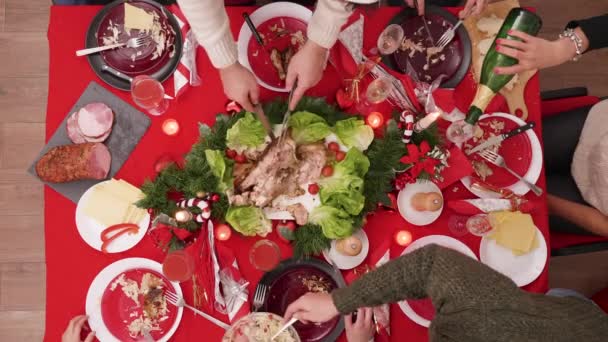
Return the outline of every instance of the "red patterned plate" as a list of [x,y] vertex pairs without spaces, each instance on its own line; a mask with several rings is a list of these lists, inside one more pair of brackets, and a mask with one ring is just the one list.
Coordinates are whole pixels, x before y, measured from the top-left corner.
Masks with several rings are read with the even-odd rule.
[[285,80],[281,80],[270,59],[270,51],[275,48],[282,52],[291,46],[294,54],[301,47],[301,42],[296,37],[298,31],[301,32],[302,38],[306,40],[306,31],[307,25],[304,21],[294,18],[283,16],[270,19],[257,26],[257,29],[265,41],[265,47],[261,47],[253,36],[249,41],[247,53],[252,72],[261,80],[272,87],[285,88]]
[[[135,338],[130,336],[128,326],[132,322],[143,316],[144,310],[144,295],[140,294],[138,296],[139,304],[125,294],[120,283],[112,290],[113,284],[123,275],[126,280],[132,280],[140,286],[143,276],[148,273],[155,277],[160,278],[162,283],[161,290],[168,289],[173,289],[171,283],[161,274],[152,270],[140,268],[126,271],[117,276],[109,283],[104,292],[101,301],[101,312],[104,324],[114,337],[121,341],[143,341],[142,335]],[[167,303],[168,307],[167,318],[161,319],[158,324],[159,330],[151,330],[150,333],[154,340],[160,340],[170,330],[177,318],[178,309]]]
[[[498,149],[497,153],[504,158],[506,163],[513,171],[522,176],[526,175],[532,162],[532,146],[528,135],[523,133],[503,141]],[[462,147],[465,151],[476,146],[487,139],[491,134],[498,135],[509,132],[520,125],[509,118],[491,115],[482,119],[478,123],[479,127],[483,129],[483,138],[475,142],[472,138]],[[473,163],[485,163],[493,173],[485,178],[485,182],[498,187],[508,187],[518,182],[518,179],[502,168],[496,166],[486,161],[477,154],[468,156]],[[474,177],[480,179],[480,177],[474,173]]]
[[[156,52],[157,48],[157,44],[153,39],[150,43],[138,48],[130,48],[126,47],[105,51],[100,53],[103,59],[107,65],[130,76],[135,76],[144,74],[149,75],[153,74],[161,69],[164,65],[168,63],[174,53],[175,32],[167,17],[159,7],[149,2],[135,0],[128,3],[132,5],[153,14],[158,17],[158,22],[161,28],[161,33],[166,37],[165,42],[165,47],[160,54]],[[104,39],[109,39],[109,37],[116,37],[118,42],[124,42],[131,38],[140,36],[139,30],[132,30],[129,32],[125,32],[124,27],[124,6],[123,4],[112,7],[101,20],[96,33],[97,41],[99,46],[104,46]]]

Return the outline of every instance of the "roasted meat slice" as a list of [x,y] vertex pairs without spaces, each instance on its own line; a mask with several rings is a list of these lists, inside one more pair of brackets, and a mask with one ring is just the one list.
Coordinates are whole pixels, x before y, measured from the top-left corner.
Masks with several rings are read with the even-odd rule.
[[297,147],[297,155],[300,161],[297,183],[300,185],[305,185],[312,182],[316,182],[320,177],[322,168],[327,164],[327,151],[325,146],[321,143],[301,145]]
[[233,173],[234,181],[234,185],[238,187],[247,176],[251,170],[255,167],[255,165],[251,163],[235,163],[234,166]]
[[291,59],[295,53],[295,49],[291,46],[286,49],[286,50],[282,52],[282,56],[283,68],[284,70],[288,70],[288,66]]
[[273,66],[276,70],[278,74],[280,80],[285,80],[286,78],[286,70],[283,66],[283,61],[282,54],[278,49],[274,48],[271,51],[270,58]]
[[295,218],[297,224],[300,225],[305,225],[308,221],[308,212],[304,206],[302,204],[298,203],[299,204],[295,204],[287,206],[286,210]]

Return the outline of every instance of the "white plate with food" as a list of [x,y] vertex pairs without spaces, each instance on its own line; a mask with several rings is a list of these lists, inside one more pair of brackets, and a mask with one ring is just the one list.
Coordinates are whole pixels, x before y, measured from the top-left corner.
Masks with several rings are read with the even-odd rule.
[[[270,341],[270,339],[282,326],[282,318],[275,314],[267,312],[254,312],[240,319],[227,331],[222,339],[222,342],[257,341]],[[277,338],[272,340],[276,342],[300,342],[300,339],[295,329],[291,326],[280,334]]]
[[323,255],[326,260],[331,263],[334,262],[339,269],[348,270],[359,266],[366,258],[369,252],[369,241],[364,229],[359,229],[350,237],[338,240],[332,240],[330,249],[323,251]]
[[404,219],[410,223],[418,226],[422,226],[430,224],[436,220],[441,214],[443,207],[443,197],[440,189],[432,181],[417,180],[416,183],[407,184],[405,188],[400,191],[397,198],[399,212]]
[[182,292],[179,284],[168,281],[162,274],[162,267],[160,263],[149,259],[141,258],[128,258],[114,262],[102,270],[95,278],[89,288],[86,299],[86,312],[91,329],[96,332],[96,337],[101,341],[108,342],[142,341],[145,329],[152,336],[155,341],[163,342],[168,341],[175,332],[181,320],[183,309],[175,307],[165,301],[164,296],[165,291],[170,291],[182,297]]
[[[490,149],[496,152],[504,158],[507,166],[524,178],[534,184],[540,176],[543,164],[543,157],[540,142],[533,130],[527,130],[526,132],[505,140]],[[475,154],[470,156],[476,175],[462,178],[461,182],[467,189],[480,198],[500,198],[496,192],[482,190],[471,186],[476,178],[495,187],[508,189],[518,195],[524,195],[530,190],[528,186],[503,169],[491,164]],[[475,136],[460,147],[465,151],[476,146],[492,136],[506,133],[519,126],[523,126],[527,123],[516,116],[505,113],[495,113],[490,115],[486,114],[481,116],[475,130]]]
[[75,215],[76,225],[79,233],[83,240],[94,249],[108,253],[116,253],[125,251],[133,247],[142,240],[146,233],[150,222],[150,215],[146,210],[138,208],[134,204],[140,197],[141,191],[137,188],[122,180],[113,179],[98,183],[87,190],[78,202]]
[[511,249],[501,246],[493,239],[487,236],[482,238],[480,246],[480,260],[493,269],[509,277],[520,287],[527,285],[537,279],[543,271],[547,263],[548,253],[547,245],[542,233],[537,227],[536,230],[536,239],[538,242],[538,246],[528,253],[521,255],[514,254]]
[[260,46],[245,22],[241,28],[237,43],[239,62],[248,69],[252,71],[260,85],[268,89],[279,92],[288,92],[285,83],[286,72],[289,61],[306,40],[306,28],[312,15],[311,10],[299,4],[287,2],[274,2],[261,7],[250,14],[251,20],[264,41],[264,47]]
[[[474,259],[477,260],[477,258],[473,251],[466,245],[460,241],[450,237],[442,235],[429,235],[416,240],[406,248],[404,250],[401,255],[404,255],[415,251],[430,244],[434,244],[454,250]],[[406,316],[416,323],[425,327],[429,327],[435,313],[431,300],[427,298],[428,299],[414,300],[405,300],[398,303],[399,306]]]

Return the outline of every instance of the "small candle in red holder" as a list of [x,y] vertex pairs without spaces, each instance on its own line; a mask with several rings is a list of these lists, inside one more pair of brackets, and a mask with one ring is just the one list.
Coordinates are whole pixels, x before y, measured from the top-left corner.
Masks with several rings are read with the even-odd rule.
[[378,112],[372,112],[367,116],[366,120],[367,124],[371,127],[375,129],[379,128],[380,127],[384,124],[384,118],[382,114]]
[[219,224],[215,229],[215,236],[217,240],[221,241],[225,241],[231,238],[231,229],[228,225],[224,224]]
[[395,240],[397,244],[401,246],[405,246],[409,245],[412,241],[412,235],[409,231],[405,230],[401,230],[395,233]]
[[169,136],[174,136],[178,134],[180,129],[179,124],[175,119],[166,119],[162,124],[162,129],[165,134]]

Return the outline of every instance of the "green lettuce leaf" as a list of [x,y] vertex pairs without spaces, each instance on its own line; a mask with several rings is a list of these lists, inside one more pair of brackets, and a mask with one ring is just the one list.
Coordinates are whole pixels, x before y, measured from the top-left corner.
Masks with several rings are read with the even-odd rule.
[[359,177],[363,178],[369,170],[370,164],[368,157],[364,155],[361,151],[355,148],[351,148],[346,154],[344,159],[340,162],[336,164],[334,170],[341,174],[346,174],[355,175]]
[[205,150],[205,156],[208,164],[213,174],[217,177],[219,185],[219,190],[223,192],[228,189],[231,189],[233,186],[233,176],[232,178],[233,162],[230,160],[226,160],[222,151],[207,149],[209,150]]
[[365,151],[374,139],[374,134],[373,130],[370,126],[366,125],[364,121],[355,117],[344,120],[337,121],[334,129],[341,142],[349,148],[355,147],[361,151]]
[[323,233],[327,238],[336,239],[344,238],[352,235],[353,229],[353,222],[349,214],[339,209],[329,206],[320,206],[313,209],[309,216],[309,221],[314,224],[321,226]]
[[323,118],[315,114],[306,111],[294,112],[289,119],[288,126],[291,127],[291,133],[292,137],[297,144],[306,144],[316,142],[323,139],[331,133],[330,127]]
[[261,122],[252,113],[248,112],[240,119],[227,131],[226,138],[226,146],[240,153],[249,148],[257,148],[265,143],[267,134]]
[[252,236],[256,235],[265,236],[272,230],[272,225],[271,221],[267,219],[261,209],[253,206],[239,206],[235,207],[230,207],[227,212],[225,217],[227,222],[237,231],[246,236]]

